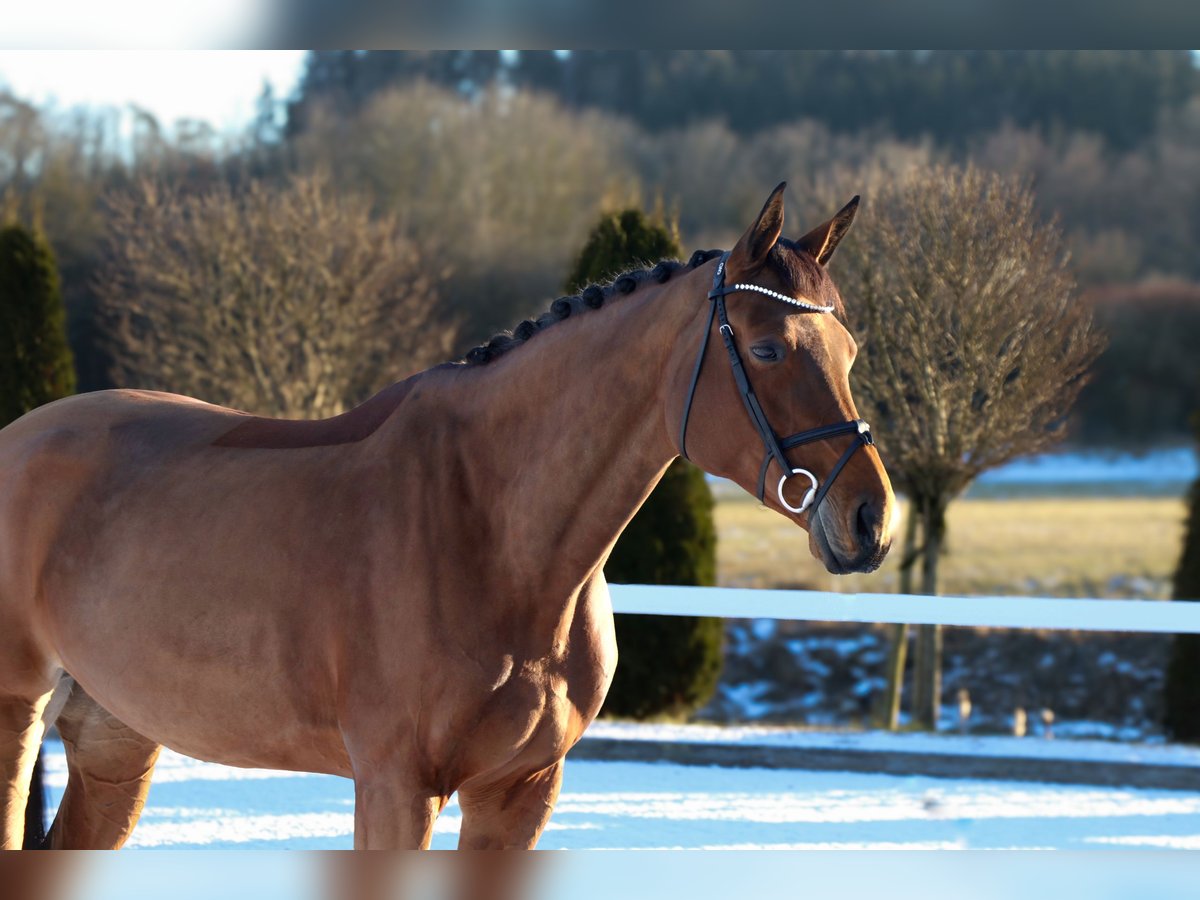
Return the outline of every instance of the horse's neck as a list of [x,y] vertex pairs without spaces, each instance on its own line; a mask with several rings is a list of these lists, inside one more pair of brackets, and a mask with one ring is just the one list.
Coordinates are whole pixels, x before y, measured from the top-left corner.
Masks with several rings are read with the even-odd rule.
[[495,538],[518,572],[528,572],[540,590],[570,589],[589,577],[605,561],[614,541],[652,489],[677,452],[668,430],[677,419],[664,409],[666,364],[693,334],[690,325],[703,311],[682,277],[663,286],[644,286],[627,297],[610,299],[603,309],[584,313],[553,326],[474,374],[478,387],[473,402],[468,446],[476,495],[493,518]]

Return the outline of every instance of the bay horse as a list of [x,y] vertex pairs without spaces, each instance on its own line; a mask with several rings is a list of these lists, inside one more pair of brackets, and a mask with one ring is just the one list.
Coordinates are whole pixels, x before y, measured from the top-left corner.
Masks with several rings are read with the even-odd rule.
[[29,778],[45,727],[56,722],[68,755],[69,783],[47,840],[53,848],[116,848],[128,838],[144,805],[160,746],[228,765],[327,773],[353,778],[355,848],[427,848],[436,817],[456,790],[463,810],[459,847],[534,847],[557,799],[565,755],[598,713],[617,662],[612,611],[602,569],[615,541],[673,459],[684,453],[705,471],[734,480],[806,531],[810,550],[833,573],[873,570],[888,551],[895,499],[866,425],[858,420],[847,377],[857,347],[840,319],[841,298],[825,267],[853,219],[857,199],[795,242],[783,238],[783,184],[730,252],[698,252],[688,265],[666,262],[554,303],[550,311],[466,355],[393,385],[346,414],[324,421],[271,420],[179,396],[127,389],[82,394],[37,409],[0,431],[0,822],[4,847],[20,847]]

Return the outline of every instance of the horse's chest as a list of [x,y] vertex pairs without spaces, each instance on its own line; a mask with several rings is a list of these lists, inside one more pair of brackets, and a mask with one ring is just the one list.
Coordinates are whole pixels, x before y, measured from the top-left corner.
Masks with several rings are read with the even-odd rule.
[[433,743],[445,751],[442,758],[458,756],[453,747],[470,746],[462,775],[473,775],[512,767],[537,771],[563,756],[599,712],[610,682],[617,658],[610,611],[607,616],[581,607],[567,631],[567,639],[539,654],[531,651],[504,653],[501,648],[458,669],[460,677],[472,670],[468,691],[460,680],[455,691],[448,680],[448,692],[463,702],[456,704],[447,696],[446,713]]
[[493,690],[481,694],[462,711],[471,725],[469,732],[457,731],[459,735],[467,737],[467,744],[455,739],[453,729],[445,735],[452,743],[470,748],[461,776],[470,777],[510,770],[537,771],[561,758],[578,739],[604,699],[599,676],[587,677],[573,671],[564,659],[524,664]]

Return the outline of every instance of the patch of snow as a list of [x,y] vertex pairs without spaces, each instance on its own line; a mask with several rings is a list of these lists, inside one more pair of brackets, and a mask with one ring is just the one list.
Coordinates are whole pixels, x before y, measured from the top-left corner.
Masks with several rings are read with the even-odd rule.
[[886,685],[886,680],[878,676],[874,677],[867,677],[857,682],[851,690],[851,692],[854,696],[861,697],[869,696],[876,691],[883,689]]
[[[1111,762],[1200,767],[1200,747],[1180,745],[1119,743],[1111,740],[1046,740],[1035,737],[1018,738],[998,735],[962,736],[949,734],[899,733],[876,731],[815,731],[756,725],[726,726],[630,723],[601,720],[589,726],[587,736],[615,739],[781,746],[818,750],[823,749],[866,750],[891,753],[928,753]],[[1091,725],[1091,735],[1119,737],[1121,730],[1102,723],[1070,723],[1085,726],[1077,730],[1087,732]],[[1067,723],[1055,723],[1055,732],[1062,738],[1069,737],[1072,729]],[[948,728],[957,728],[957,721],[950,722],[949,707],[941,718]]]
[[868,633],[858,636],[849,638],[812,635],[794,639],[788,642],[789,649],[796,653],[803,652],[813,653],[819,651],[831,651],[840,658],[849,658],[868,648],[877,646],[880,638],[874,634]]
[[[1092,739],[1111,743],[1144,740],[1143,732],[1136,727],[1120,726],[1105,722],[1079,720],[1054,722],[1053,731],[1057,737],[1070,739],[1074,741],[1081,739]],[[1159,747],[1163,740],[1159,737]]]
[[754,718],[764,715],[773,709],[775,704],[761,701],[760,698],[774,687],[774,683],[767,681],[758,681],[749,683],[729,684],[720,684],[718,687],[724,699],[737,708],[745,718]]
[[764,641],[771,639],[774,635],[777,629],[778,624],[775,619],[761,618],[752,621],[751,626],[751,631],[757,640]]
[[1088,842],[1110,846],[1143,847],[1188,850],[1200,850],[1200,835],[1134,835],[1132,836],[1109,836],[1089,838]]
[[977,481],[982,484],[1015,484],[1128,483],[1151,484],[1193,481],[1200,472],[1200,463],[1194,450],[1189,447],[1156,450],[1142,455],[1124,453],[1082,452],[1040,455],[1014,461],[980,475]]
[[795,651],[799,657],[798,663],[805,672],[811,675],[821,678],[828,678],[832,673],[832,668],[818,660],[806,655],[801,651]]

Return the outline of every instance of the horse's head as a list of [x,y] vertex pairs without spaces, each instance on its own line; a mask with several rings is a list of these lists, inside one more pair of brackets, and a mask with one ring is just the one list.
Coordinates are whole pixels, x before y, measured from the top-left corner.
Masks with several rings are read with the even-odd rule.
[[851,397],[848,376],[858,348],[840,318],[841,298],[825,267],[853,220],[857,197],[833,217],[794,242],[783,238],[783,184],[768,199],[761,213],[729,253],[704,268],[710,279],[703,336],[699,332],[675,355],[672,408],[683,410],[678,433],[679,451],[709,472],[730,478],[808,531],[811,552],[833,573],[868,572],[878,567],[889,549],[896,502],[887,475]]

